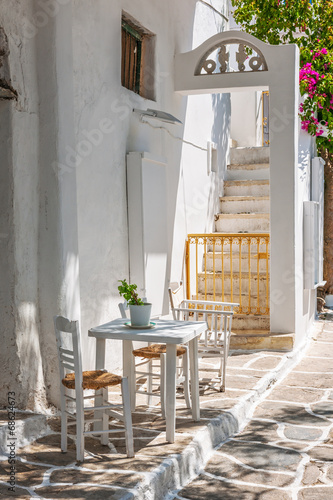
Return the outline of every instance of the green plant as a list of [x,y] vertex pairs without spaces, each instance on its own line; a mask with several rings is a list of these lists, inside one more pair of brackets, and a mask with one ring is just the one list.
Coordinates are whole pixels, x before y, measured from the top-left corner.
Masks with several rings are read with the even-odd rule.
[[131,305],[144,305],[144,303],[141,298],[139,298],[137,291],[136,293],[137,285],[135,284],[128,284],[126,280],[126,279],[122,280],[117,280],[122,284],[118,286],[118,288],[119,294],[124,297],[124,298],[130,306]]

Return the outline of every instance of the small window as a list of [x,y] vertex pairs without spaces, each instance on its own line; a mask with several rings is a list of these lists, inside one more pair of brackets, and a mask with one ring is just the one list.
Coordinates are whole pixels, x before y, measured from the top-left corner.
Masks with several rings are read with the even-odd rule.
[[141,26],[131,17],[127,14],[123,12],[122,19],[122,60],[121,77],[122,85],[132,91],[146,98],[155,100],[155,59],[154,55],[155,41],[155,36],[150,32]]

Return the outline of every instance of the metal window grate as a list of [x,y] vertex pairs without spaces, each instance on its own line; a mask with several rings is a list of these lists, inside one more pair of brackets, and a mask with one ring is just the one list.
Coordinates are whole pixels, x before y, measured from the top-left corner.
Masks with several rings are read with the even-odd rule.
[[132,91],[139,94],[140,92],[141,69],[142,47],[143,35],[125,21],[123,19],[122,24],[122,85]]

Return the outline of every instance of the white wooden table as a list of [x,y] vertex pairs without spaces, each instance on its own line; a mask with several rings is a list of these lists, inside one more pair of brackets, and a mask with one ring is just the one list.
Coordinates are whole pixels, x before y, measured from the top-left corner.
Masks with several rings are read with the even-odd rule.
[[157,327],[150,329],[132,329],[124,324],[129,321],[125,319],[117,319],[103,325],[90,329],[88,335],[96,338],[96,369],[105,369],[105,343],[107,339],[117,339],[123,341],[123,375],[128,377],[130,392],[132,396],[132,411],[133,409],[133,392],[135,388],[134,357],[132,353],[134,341],[166,344],[166,440],[171,443],[175,441],[176,400],[176,345],[189,342],[191,388],[192,408],[192,415],[195,422],[200,420],[198,368],[198,338],[207,328],[206,322],[177,321],[173,320],[153,320]]

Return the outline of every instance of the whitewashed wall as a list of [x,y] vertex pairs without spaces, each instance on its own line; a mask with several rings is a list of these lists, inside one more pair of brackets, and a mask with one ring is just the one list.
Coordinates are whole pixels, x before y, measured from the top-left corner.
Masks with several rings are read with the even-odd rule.
[[[223,174],[228,137],[230,105],[228,96],[201,96],[186,98],[174,93],[174,54],[189,50],[226,26],[223,18],[204,2],[190,0],[162,2],[157,0],[67,0],[44,2],[38,0],[14,1],[0,0],[0,24],[8,33],[13,84],[19,95],[18,102],[0,102],[0,173],[2,181],[0,244],[6,258],[1,261],[1,322],[3,330],[2,373],[3,387],[16,391],[18,406],[32,408],[45,405],[45,395],[50,402],[58,403],[58,372],[52,316],[59,313],[81,319],[85,367],[94,363],[94,342],[87,339],[88,328],[118,316],[117,280],[129,276],[125,153],[132,151],[144,151],[167,159],[168,231],[170,259],[168,273],[172,281],[181,280],[184,243],[187,232],[210,230],[218,198],[218,187]],[[121,16],[122,8],[157,36],[156,51],[156,102],[146,100],[122,87],[120,81],[121,41]],[[150,121],[156,129],[141,123],[134,109],[152,107],[172,113],[184,123],[181,127]],[[207,174],[206,148],[208,139],[218,144],[220,174]],[[120,343],[109,342],[106,367],[118,372],[121,368]],[[218,9],[225,8],[225,0],[213,0],[212,5]]]

